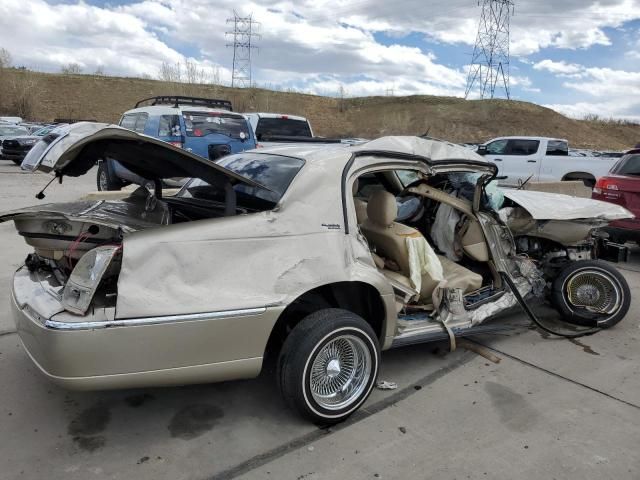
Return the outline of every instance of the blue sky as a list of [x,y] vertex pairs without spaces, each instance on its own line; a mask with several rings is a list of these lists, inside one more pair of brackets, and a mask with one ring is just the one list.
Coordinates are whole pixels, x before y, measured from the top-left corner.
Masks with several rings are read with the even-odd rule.
[[[230,82],[232,52],[226,45],[227,20],[236,8],[240,14],[251,14],[260,22],[258,48],[253,63],[253,81],[260,86],[289,89],[334,96],[341,90],[352,96],[384,95],[391,91],[398,95],[423,94],[462,96],[481,10],[475,0],[287,0],[278,1],[252,0],[241,4],[228,0],[1,0],[0,5],[0,47],[9,50],[14,64],[44,71],[59,71],[64,64],[77,63],[86,74],[99,70],[111,75],[159,77],[162,65],[195,64],[211,81]],[[640,120],[640,0],[541,0],[534,2],[517,2],[511,21],[511,97],[541,104],[577,118],[590,114]]]

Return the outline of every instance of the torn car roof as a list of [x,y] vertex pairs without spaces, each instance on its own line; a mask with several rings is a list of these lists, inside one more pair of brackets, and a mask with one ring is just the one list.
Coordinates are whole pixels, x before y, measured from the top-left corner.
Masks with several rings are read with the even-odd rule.
[[290,144],[260,149],[260,153],[271,153],[297,157],[307,160],[324,159],[329,153],[333,156],[342,154],[345,162],[356,152],[364,152],[369,151],[398,153],[423,157],[432,162],[459,160],[467,160],[489,164],[489,161],[467,148],[441,140],[411,136],[388,136],[353,146],[345,144],[318,145],[300,144]]

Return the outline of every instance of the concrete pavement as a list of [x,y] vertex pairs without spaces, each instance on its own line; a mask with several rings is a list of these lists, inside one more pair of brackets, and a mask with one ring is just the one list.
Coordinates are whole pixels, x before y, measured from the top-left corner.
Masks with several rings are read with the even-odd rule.
[[[384,353],[380,379],[398,382],[397,391],[375,391],[365,406],[347,422],[328,430],[309,425],[284,407],[269,374],[255,380],[198,386],[105,392],[67,392],[46,382],[25,354],[15,334],[9,312],[8,281],[29,250],[11,224],[0,224],[0,283],[0,416],[0,479],[221,479],[242,478],[309,479],[426,478],[449,479],[481,478],[502,479],[640,479],[640,301],[640,263],[636,259],[623,270],[632,287],[632,309],[626,319],[614,329],[575,341],[547,338],[525,327],[508,335],[475,338],[500,358],[499,364],[466,350],[446,353],[447,345],[422,345]],[[48,181],[48,176],[23,174],[12,164],[0,162],[0,200],[5,210],[37,203],[34,195]],[[64,184],[50,186],[46,201],[69,201],[95,188],[95,174],[76,179],[65,179]],[[513,319],[522,322],[522,314]]]

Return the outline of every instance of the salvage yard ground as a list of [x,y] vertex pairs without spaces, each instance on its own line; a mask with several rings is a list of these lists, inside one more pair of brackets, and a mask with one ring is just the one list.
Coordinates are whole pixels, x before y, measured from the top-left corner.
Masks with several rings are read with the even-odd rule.
[[[30,251],[10,223],[0,225],[0,364],[0,478],[5,479],[206,479],[367,479],[371,478],[504,479],[638,479],[640,472],[640,249],[634,248],[632,262],[621,267],[631,286],[633,302],[627,318],[614,329],[574,341],[548,338],[529,328],[523,314],[514,315],[509,321],[522,326],[509,335],[473,338],[471,347],[447,354],[447,344],[416,346],[384,353],[380,379],[398,383],[398,390],[375,390],[366,405],[348,421],[327,431],[310,425],[285,408],[268,374],[256,380],[187,387],[101,392],[67,392],[47,382],[27,358],[14,331],[9,309],[9,284],[12,272]],[[0,200],[3,211],[38,203],[34,197],[50,177],[23,173],[10,162],[0,162]],[[95,189],[95,174],[50,186],[45,202],[73,200]]]

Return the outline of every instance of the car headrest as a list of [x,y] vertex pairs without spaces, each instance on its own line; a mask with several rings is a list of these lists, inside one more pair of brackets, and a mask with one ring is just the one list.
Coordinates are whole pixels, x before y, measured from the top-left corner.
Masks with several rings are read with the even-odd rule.
[[358,225],[361,225],[367,218],[367,203],[363,200],[358,198],[354,198],[354,203],[357,221]]
[[374,223],[386,227],[390,226],[395,220],[397,216],[397,206],[395,198],[391,193],[383,190],[378,190],[371,195],[367,205],[367,217]]

